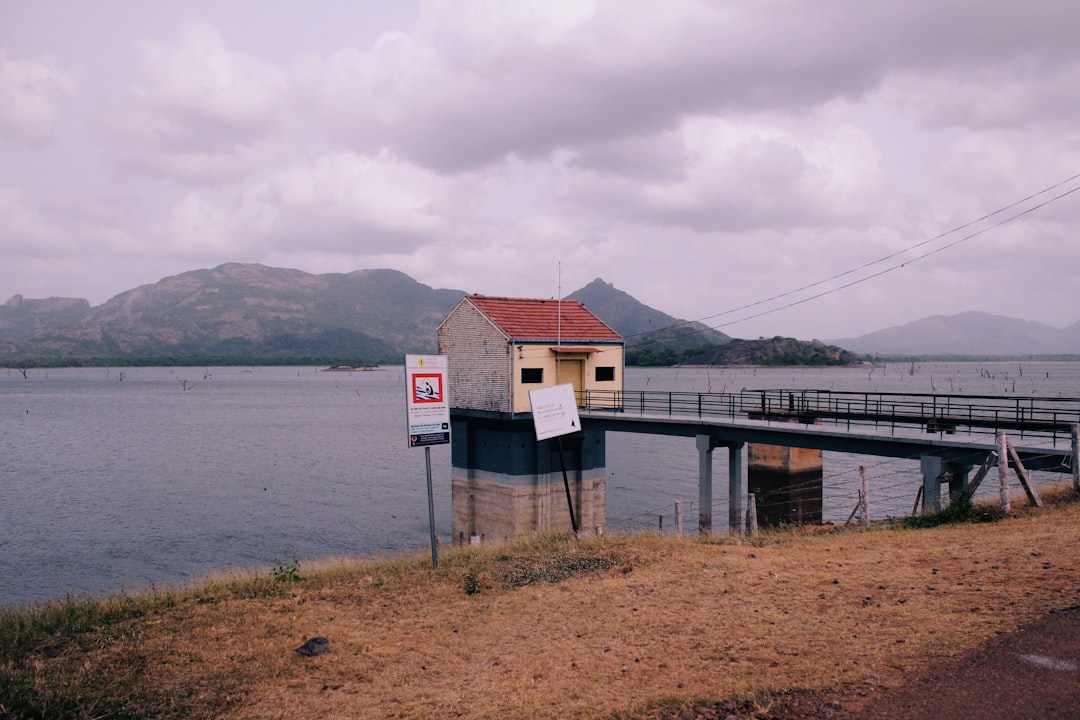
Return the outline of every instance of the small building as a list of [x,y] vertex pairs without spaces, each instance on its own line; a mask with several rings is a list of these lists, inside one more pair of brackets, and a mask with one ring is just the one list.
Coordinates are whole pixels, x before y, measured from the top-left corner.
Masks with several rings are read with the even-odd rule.
[[451,405],[456,408],[515,414],[531,412],[528,390],[568,383],[573,385],[580,405],[588,395],[591,405],[616,405],[623,386],[624,356],[623,338],[576,300],[512,298],[467,295],[451,312],[437,329],[439,353],[449,356],[449,378],[452,390]]
[[[452,499],[452,530],[455,543],[510,538],[571,531],[570,503],[574,508],[574,516],[583,532],[602,532],[605,524],[606,450],[604,432],[582,432],[537,442],[531,415],[529,390],[572,383],[580,405],[587,398],[591,406],[621,407],[624,367],[623,338],[575,300],[506,298],[471,295],[464,297],[437,329],[439,353],[447,356],[451,411]],[[570,483],[564,488],[563,467]]]

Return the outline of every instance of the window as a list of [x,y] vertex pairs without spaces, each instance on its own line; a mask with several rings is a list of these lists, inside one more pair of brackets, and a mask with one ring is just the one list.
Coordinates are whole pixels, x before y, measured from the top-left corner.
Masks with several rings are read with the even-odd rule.
[[534,383],[543,383],[543,368],[521,368],[521,381],[523,384]]
[[614,366],[599,366],[595,368],[595,378],[597,382],[606,381],[615,381],[615,370]]

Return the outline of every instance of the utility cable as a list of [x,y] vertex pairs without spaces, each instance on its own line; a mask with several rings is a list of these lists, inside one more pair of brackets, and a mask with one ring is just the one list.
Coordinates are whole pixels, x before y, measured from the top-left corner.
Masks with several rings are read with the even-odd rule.
[[[661,329],[632,334],[624,337],[631,338],[687,326],[753,308],[803,292],[891,260],[985,221],[1080,178],[1080,172],[989,213],[918,243],[815,282],[766,298],[695,320],[677,322]],[[911,259],[832,289],[781,306],[717,325],[708,325],[712,330],[777,312],[848,288],[901,268],[959,244],[1037,210],[1080,190],[1078,186],[964,237]],[[692,331],[664,339],[666,340],[698,334],[699,330]],[[654,340],[641,345],[662,341]]]

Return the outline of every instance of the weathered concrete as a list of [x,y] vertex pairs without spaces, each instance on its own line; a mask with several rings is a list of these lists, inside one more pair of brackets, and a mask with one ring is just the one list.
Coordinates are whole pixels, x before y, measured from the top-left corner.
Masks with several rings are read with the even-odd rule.
[[758,523],[763,526],[815,524],[822,522],[823,506],[823,463],[821,450],[796,447],[751,443],[748,452],[748,492],[756,496]]
[[[536,442],[532,419],[477,417],[452,412],[452,532],[455,543],[469,543],[472,538],[504,540],[572,531],[559,455],[559,438]],[[606,525],[606,438],[603,432],[563,436],[561,442],[574,510],[581,533],[603,532]]]

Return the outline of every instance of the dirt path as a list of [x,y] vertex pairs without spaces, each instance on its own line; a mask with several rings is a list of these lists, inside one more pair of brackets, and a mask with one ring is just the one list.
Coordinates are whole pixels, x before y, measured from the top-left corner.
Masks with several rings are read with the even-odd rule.
[[960,657],[934,665],[906,680],[902,686],[876,694],[861,692],[809,694],[795,693],[775,697],[776,705],[766,708],[749,701],[667,710],[659,716],[665,720],[724,720],[728,718],[753,718],[773,720],[1021,720],[1074,720],[1080,718],[1080,605],[1050,613],[1042,619],[994,639]]
[[851,716],[871,720],[897,720],[915,718],[935,718],[939,720],[976,720],[1037,718],[1041,720],[1059,720],[1080,718],[1080,606],[1051,613],[1037,622],[996,638],[965,655],[912,678],[896,690],[874,699],[864,708]]

